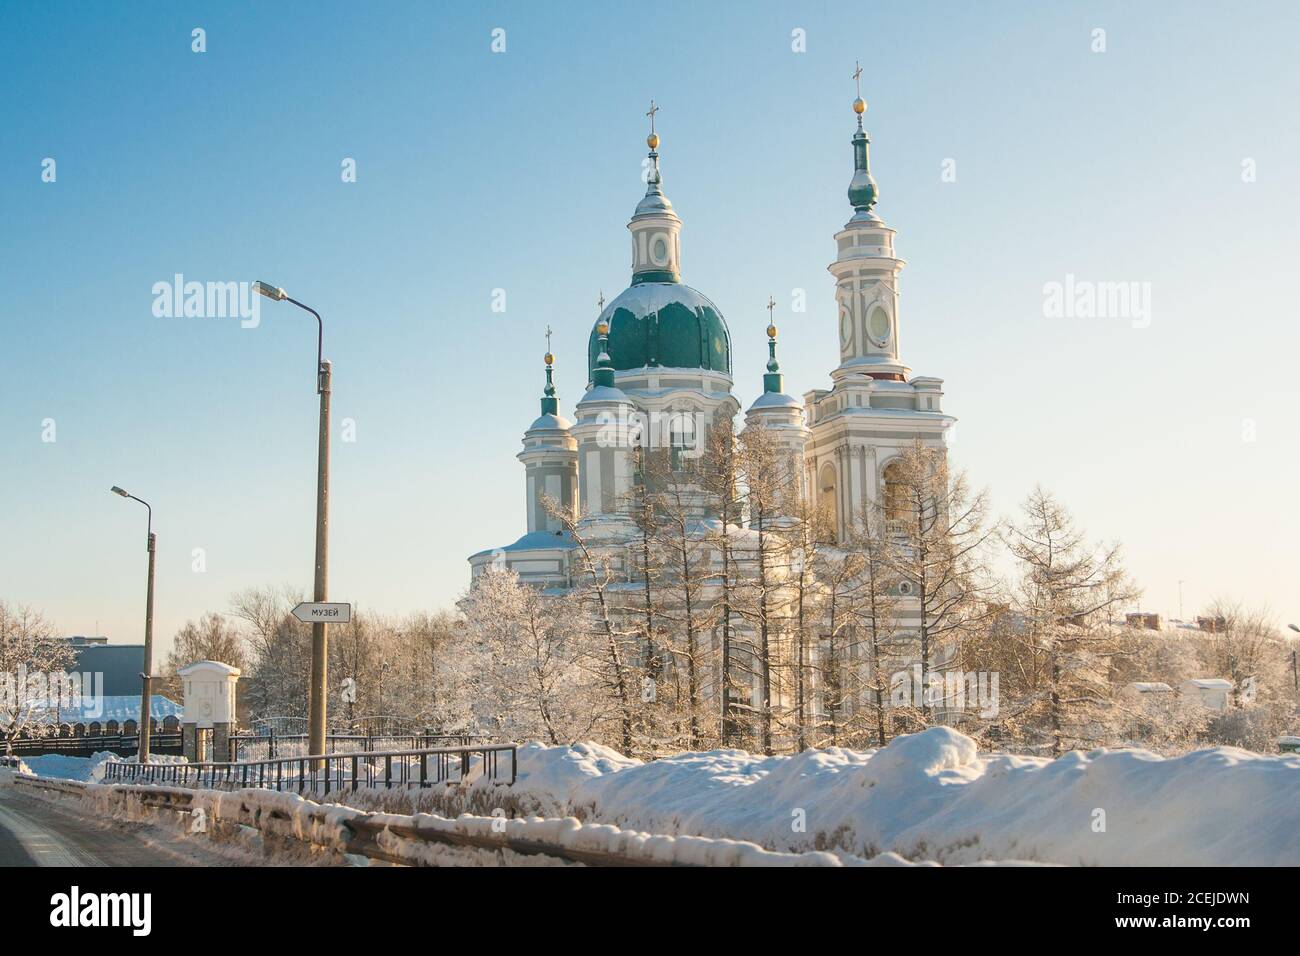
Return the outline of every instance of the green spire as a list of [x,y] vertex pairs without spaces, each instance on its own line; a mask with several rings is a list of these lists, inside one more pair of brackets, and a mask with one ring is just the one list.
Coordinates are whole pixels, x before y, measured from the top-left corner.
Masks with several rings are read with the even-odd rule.
[[[614,371],[608,351],[609,322],[602,318],[598,320],[596,329],[599,352],[592,375],[593,386],[614,387]],[[603,292],[600,299],[600,305],[603,312]]]
[[558,415],[558,402],[556,389],[553,382],[553,374],[554,356],[550,349],[550,343],[552,332],[548,324],[546,335],[547,339],[547,351],[544,357],[546,376],[546,383],[543,396],[540,401],[541,415]]
[[767,372],[764,376],[764,392],[769,393],[783,393],[783,376],[776,356],[777,328],[774,323],[772,316],[775,305],[775,300],[770,297],[767,307],[769,312],[769,324],[766,331],[768,336],[769,358],[766,368]]
[[879,221],[877,214],[872,210],[878,199],[878,188],[869,171],[869,140],[864,130],[862,117],[868,107],[860,94],[860,85],[861,67],[857,64],[853,76],[858,85],[858,96],[853,102],[853,108],[857,116],[857,129],[852,139],[854,153],[855,171],[848,190],[848,197],[855,210],[856,217]]

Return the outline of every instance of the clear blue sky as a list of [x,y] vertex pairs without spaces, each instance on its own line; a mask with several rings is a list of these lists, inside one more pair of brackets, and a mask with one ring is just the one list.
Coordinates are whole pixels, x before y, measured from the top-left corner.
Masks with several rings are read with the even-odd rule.
[[[0,596],[39,607],[65,631],[141,639],[144,511],[108,493],[115,482],[153,501],[160,542],[157,611],[159,641],[244,586],[286,582],[310,589],[315,455],[314,328],[309,315],[268,303],[256,330],[229,319],[154,318],[152,286],[178,273],[202,281],[272,280],[323,311],[336,380],[331,595],[392,613],[449,606],[468,582],[467,554],[514,540],[524,529],[520,434],[537,412],[545,326],[554,326],[562,407],[570,411],[585,382],[584,347],[599,290],[614,295],[628,284],[627,220],[639,196],[647,101],[658,100],[665,188],[683,219],[683,275],[722,307],[735,340],[736,393],[745,406],[761,387],[767,295],[776,296],[788,391],[824,387],[838,358],[830,238],[848,216],[853,60],[861,58],[880,207],[904,259],[901,344],[913,371],[946,379],[947,407],[961,419],[955,457],[1005,514],[1039,481],[1058,492],[1093,536],[1121,539],[1151,608],[1174,614],[1184,584],[1188,614],[1217,593],[1270,604],[1281,619],[1297,619],[1296,295],[1298,10],[1294,3],[868,4],[834,4],[269,4],[1,3],[0,298]],[[1151,283],[1152,322],[1043,318],[1043,284],[1065,278]],[[794,288],[808,290],[808,312],[789,314]],[[191,52],[192,28],[206,29],[207,53]],[[506,29],[506,53],[490,51],[492,28]],[[207,572],[191,571],[191,549],[206,549]],[[345,157],[356,159],[358,182],[340,181]],[[492,289],[507,290],[507,312],[491,311]],[[342,418],[356,420],[356,443],[341,442]],[[45,157],[57,160],[57,182],[40,181]],[[807,52],[791,52],[793,29],[806,30]],[[1092,53],[1093,29],[1106,29],[1106,53]],[[1257,182],[1242,183],[1244,159],[1256,161]],[[41,442],[45,418],[55,419],[57,441]],[[951,157],[958,181],[940,181]]]

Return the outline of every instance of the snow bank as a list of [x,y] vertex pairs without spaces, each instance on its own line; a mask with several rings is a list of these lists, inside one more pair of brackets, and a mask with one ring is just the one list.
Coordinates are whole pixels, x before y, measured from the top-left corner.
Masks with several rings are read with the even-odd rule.
[[1015,859],[1066,864],[1121,865],[1300,865],[1300,756],[1265,756],[1223,746],[1168,759],[1140,750],[1073,752],[1058,759],[980,754],[973,740],[946,727],[895,739],[883,750],[859,752],[834,747],[791,756],[765,757],[735,750],[687,753],[643,764],[593,744],[553,748],[532,744],[519,749],[520,773],[512,799],[526,798],[548,816],[570,816],[663,834],[687,834],[752,841],[770,849],[795,852],[835,849],[866,858],[892,851],[908,859],[958,863]]
[[10,784],[16,775],[32,774],[31,768],[21,759],[15,757],[6,759],[13,762],[0,762],[0,784]]
[[[103,780],[106,765],[111,762],[138,763],[138,754],[125,757],[109,752],[98,752],[88,757],[81,757],[58,754],[51,754],[25,757],[26,761],[34,774],[45,777],[86,782],[97,782]],[[183,756],[151,754],[150,763],[171,764],[187,762]]]

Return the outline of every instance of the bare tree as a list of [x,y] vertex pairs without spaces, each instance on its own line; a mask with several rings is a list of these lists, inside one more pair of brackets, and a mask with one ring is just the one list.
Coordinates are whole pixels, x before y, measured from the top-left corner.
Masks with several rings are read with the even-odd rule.
[[1021,721],[1048,737],[1053,756],[1078,743],[1089,745],[1100,741],[1108,714],[1110,660],[1116,649],[1116,633],[1109,620],[1110,609],[1137,596],[1122,567],[1118,545],[1099,546],[1086,542],[1067,510],[1049,493],[1037,487],[1022,504],[1020,521],[1006,524],[1001,533],[1021,572],[1014,599],[1023,624],[1015,635],[1031,656],[1028,698],[1015,708]]
[[[1241,602],[1224,598],[1216,598],[1202,615],[1211,629],[1205,645],[1204,663],[1213,670],[1215,676],[1225,677],[1233,683],[1232,701],[1233,707],[1242,707],[1253,697],[1252,688],[1257,691],[1266,671],[1277,671],[1279,662],[1284,662],[1283,644],[1267,610],[1245,608]],[[1276,673],[1271,673],[1273,680],[1265,682],[1274,686],[1282,682]]]
[[701,472],[704,485],[718,505],[720,518],[717,529],[708,538],[720,558],[720,571],[717,577],[718,600],[715,608],[716,624],[719,634],[716,696],[719,722],[719,739],[723,747],[733,747],[740,739],[742,732],[736,704],[734,641],[735,636],[737,567],[733,544],[733,532],[741,519],[741,494],[739,488],[736,436],[729,421],[715,424],[708,433],[706,450]]
[[243,670],[247,667],[245,642],[238,629],[221,614],[209,611],[196,622],[187,622],[175,635],[172,648],[168,653],[162,668],[163,691],[178,700],[181,695],[181,681],[178,675],[180,669],[195,661],[206,660],[218,661]]
[[0,729],[4,732],[7,752],[12,749],[12,740],[25,730],[38,732],[50,719],[61,703],[72,704],[67,695],[75,689],[67,681],[66,672],[75,662],[75,653],[67,642],[60,639],[55,630],[38,612],[24,605],[12,605],[0,599]]
[[513,570],[489,568],[478,577],[460,605],[466,616],[468,635],[480,652],[486,674],[483,701],[490,708],[495,730],[508,737],[541,738],[550,744],[571,743],[588,734],[596,721],[580,695],[578,653],[562,599],[545,597],[541,592],[521,582]]
[[632,755],[635,751],[634,728],[637,722],[640,697],[637,692],[641,668],[635,666],[637,632],[620,625],[622,614],[612,597],[618,580],[609,555],[599,552],[594,542],[589,540],[577,514],[555,501],[544,496],[544,507],[573,541],[570,564],[584,636],[582,659],[584,665],[595,678],[612,710],[612,715],[617,724],[617,738],[624,754]]
[[[655,516],[653,549],[659,558],[660,592],[663,599],[659,614],[671,646],[668,658],[675,692],[674,707],[685,727],[675,732],[675,744],[697,750],[702,742],[703,676],[708,648],[702,639],[713,617],[708,591],[712,584],[712,547],[703,525],[707,505],[698,470],[692,459],[676,459],[664,452],[648,451],[643,460],[642,480],[649,506]],[[650,668],[651,679],[658,679],[658,668]]]
[[867,675],[858,678],[860,697],[873,726],[876,746],[883,747],[888,741],[888,717],[891,665],[891,648],[897,636],[899,611],[896,543],[887,532],[882,508],[871,508],[865,513],[862,526],[851,535],[849,545],[860,555],[862,583],[854,605],[856,649],[865,653],[867,660]]
[[302,598],[302,591],[286,585],[279,587],[250,588],[235,594],[231,600],[231,614],[248,625],[245,636],[248,643],[250,672],[244,682],[250,709],[254,717],[305,717],[311,646],[311,629],[291,616],[291,610]]
[[[919,655],[923,681],[928,681],[937,647],[944,642],[954,649],[961,632],[981,623],[986,607],[984,599],[991,590],[985,547],[994,530],[985,526],[987,499],[985,492],[970,493],[964,474],[950,471],[945,450],[927,447],[918,440],[887,466],[884,504],[886,532],[896,536],[897,547],[891,551],[891,570],[913,590],[919,609]],[[927,724],[932,717],[930,695],[924,694],[920,708],[920,719]]]

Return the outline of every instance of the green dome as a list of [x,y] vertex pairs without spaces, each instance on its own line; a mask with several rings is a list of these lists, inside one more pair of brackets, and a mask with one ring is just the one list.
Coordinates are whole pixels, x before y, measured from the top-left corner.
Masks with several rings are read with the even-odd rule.
[[[731,373],[730,337],[723,315],[708,298],[690,287],[677,282],[640,282],[628,288],[609,304],[599,318],[609,323],[608,350],[612,367],[617,370],[637,369],[648,366],[700,369]],[[594,326],[589,341],[589,374],[593,371],[599,354],[599,344]]]

